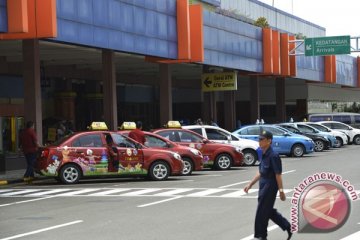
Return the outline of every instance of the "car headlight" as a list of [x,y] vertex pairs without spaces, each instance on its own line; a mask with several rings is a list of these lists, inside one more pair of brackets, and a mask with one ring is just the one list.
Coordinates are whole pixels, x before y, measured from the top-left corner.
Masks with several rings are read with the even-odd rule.
[[199,156],[202,154],[197,150],[195,149],[190,149],[190,150],[194,155]]
[[177,153],[174,153],[173,155],[175,159],[180,160],[182,160],[181,156]]
[[235,150],[236,151],[240,153],[242,152],[241,149],[242,148],[236,147]]

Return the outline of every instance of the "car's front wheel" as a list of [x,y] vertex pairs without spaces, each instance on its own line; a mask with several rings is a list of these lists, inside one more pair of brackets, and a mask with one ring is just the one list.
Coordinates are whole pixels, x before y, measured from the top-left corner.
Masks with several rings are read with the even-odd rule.
[[316,152],[320,152],[324,150],[325,146],[325,143],[321,140],[315,140],[315,144],[314,149]]
[[182,173],[184,175],[191,175],[192,172],[194,167],[193,168],[193,163],[191,159],[187,157],[184,157],[182,158],[184,162],[184,167]]
[[360,145],[360,135],[356,135],[353,139],[353,143],[357,145]]
[[341,148],[339,147],[343,146],[343,141],[341,137],[336,137],[336,139],[334,147],[337,148]]
[[67,164],[61,168],[59,177],[62,183],[67,184],[74,184],[78,182],[80,180],[82,173],[80,169],[81,168],[74,164]]
[[303,156],[305,149],[303,145],[299,144],[295,144],[292,148],[291,153],[293,157],[299,157]]
[[153,180],[157,181],[166,180],[170,174],[170,168],[166,162],[162,161],[156,161],[151,165],[149,173],[149,177]]
[[217,156],[215,162],[215,168],[221,170],[226,170],[230,168],[232,163],[232,157],[228,154],[222,153]]
[[246,166],[251,166],[255,165],[256,162],[258,158],[257,155],[256,151],[251,150],[249,149],[245,149],[247,150],[243,150],[244,159],[243,160],[243,164]]

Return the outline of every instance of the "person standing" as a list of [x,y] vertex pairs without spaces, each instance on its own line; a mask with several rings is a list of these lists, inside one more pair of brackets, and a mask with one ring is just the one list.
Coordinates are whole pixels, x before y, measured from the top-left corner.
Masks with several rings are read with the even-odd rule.
[[39,146],[36,135],[34,122],[30,121],[29,120],[26,124],[26,129],[22,131],[20,138],[20,145],[24,154],[26,159],[27,167],[26,171],[24,175],[24,181],[28,183],[31,183],[34,177],[34,168],[36,157],[37,151]]
[[144,132],[142,130],[142,122],[140,121],[139,120],[136,124],[136,129],[135,129],[131,131],[130,132],[128,136],[134,140],[142,144],[145,144],[146,139],[145,138]]
[[274,152],[271,146],[273,136],[272,132],[264,131],[259,135],[259,144],[263,154],[260,163],[258,172],[252,180],[244,189],[247,194],[249,190],[258,180],[260,187],[259,186],[258,203],[255,220],[255,233],[254,235],[255,239],[267,240],[267,233],[268,221],[270,219],[279,226],[283,231],[287,231],[288,235],[287,240],[292,238],[291,226],[287,219],[282,216],[274,207],[277,193],[279,190],[280,198],[283,202],[287,199],[283,190],[282,173],[282,165],[281,160],[278,154]]

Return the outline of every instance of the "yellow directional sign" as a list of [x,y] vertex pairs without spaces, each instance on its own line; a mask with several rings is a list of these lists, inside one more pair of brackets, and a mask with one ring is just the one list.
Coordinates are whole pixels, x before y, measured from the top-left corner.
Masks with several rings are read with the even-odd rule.
[[202,79],[201,77],[202,85],[202,90],[203,92],[216,91],[220,91],[237,90],[237,76],[236,72],[225,72],[223,73],[216,73],[202,74]]

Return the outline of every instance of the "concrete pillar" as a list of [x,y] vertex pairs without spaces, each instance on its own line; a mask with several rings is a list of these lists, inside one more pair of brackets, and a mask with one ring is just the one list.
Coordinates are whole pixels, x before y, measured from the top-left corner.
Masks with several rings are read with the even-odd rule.
[[172,85],[171,72],[170,65],[168,64],[159,64],[160,80],[159,82],[160,86],[159,85],[160,93],[160,125],[166,124],[168,121],[173,119],[172,102]]
[[42,100],[41,95],[40,72],[40,62],[39,43],[38,39],[31,39],[27,40],[23,40],[23,65],[24,87],[24,113],[25,121],[33,121],[35,124],[35,128],[37,135],[39,144],[42,144]]
[[250,79],[250,120],[252,124],[256,124],[255,123],[258,118],[260,121],[260,107],[259,88],[260,88],[259,83],[259,78],[256,76],[251,76]]
[[277,122],[282,122],[286,121],[286,111],[285,92],[285,78],[276,78],[276,118]]
[[235,91],[225,91],[224,94],[224,115],[225,125],[224,127],[230,131],[231,131],[235,130],[236,126],[236,106]]
[[205,92],[203,96],[202,116],[203,123],[204,122],[205,122],[209,123],[211,119],[215,121],[216,122],[218,121],[217,116],[217,110],[216,93],[214,92]]
[[294,120],[299,121],[303,121],[306,116],[307,116],[308,108],[307,103],[307,99],[296,99],[296,113],[294,117],[293,116]]
[[104,49],[102,52],[102,65],[103,69],[102,74],[104,100],[103,98],[104,119],[107,125],[110,130],[117,130],[118,126],[117,109],[117,104],[116,71],[114,59],[114,53],[112,50],[108,50]]

